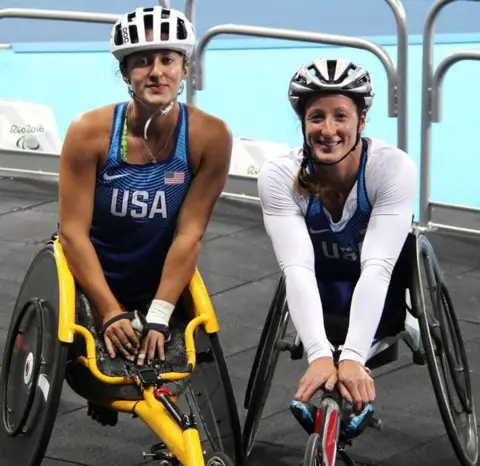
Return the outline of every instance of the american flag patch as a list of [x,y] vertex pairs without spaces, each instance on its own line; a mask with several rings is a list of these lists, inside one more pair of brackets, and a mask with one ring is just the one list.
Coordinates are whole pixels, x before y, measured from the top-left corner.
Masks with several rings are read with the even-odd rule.
[[165,184],[183,184],[185,180],[185,173],[183,172],[165,172],[164,179]]

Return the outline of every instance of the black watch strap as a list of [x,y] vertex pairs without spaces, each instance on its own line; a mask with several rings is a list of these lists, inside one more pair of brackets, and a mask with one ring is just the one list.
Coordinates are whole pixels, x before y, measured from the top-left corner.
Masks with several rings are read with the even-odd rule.
[[167,325],[163,324],[151,323],[147,323],[146,326],[147,331],[150,330],[154,330],[159,332],[163,334],[165,338],[166,341],[169,341],[171,337],[171,333],[169,328]]

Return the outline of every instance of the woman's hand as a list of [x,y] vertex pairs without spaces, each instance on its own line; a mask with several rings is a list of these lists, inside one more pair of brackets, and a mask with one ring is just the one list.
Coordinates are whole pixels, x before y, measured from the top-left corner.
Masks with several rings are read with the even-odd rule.
[[328,391],[332,391],[337,382],[337,370],[331,357],[321,357],[311,362],[304,375],[299,382],[299,384],[294,399],[306,403],[320,388],[324,387]]
[[[106,348],[111,358],[115,358],[117,351],[121,352],[127,360],[134,361],[140,344],[136,336],[130,320],[125,318],[123,318],[114,322],[108,326],[104,333],[104,339]],[[108,313],[102,317],[102,323],[104,324],[113,318],[123,313],[122,309]]]
[[157,350],[160,360],[165,360],[165,350],[164,352],[165,339],[164,335],[160,332],[155,330],[149,330],[147,334],[142,341],[139,353],[138,352],[137,365],[142,367],[147,357],[147,361],[153,361]]
[[375,393],[374,381],[370,376],[370,371],[362,365],[354,361],[349,360],[345,360],[340,362],[338,370],[338,375],[339,389],[342,397],[353,402],[355,411],[360,412],[365,404],[374,402],[376,394]]

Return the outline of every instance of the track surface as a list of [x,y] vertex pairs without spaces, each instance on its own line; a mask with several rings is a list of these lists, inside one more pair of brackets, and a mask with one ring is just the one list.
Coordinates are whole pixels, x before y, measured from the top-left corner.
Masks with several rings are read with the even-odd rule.
[[[250,369],[267,311],[279,274],[271,246],[264,230],[258,207],[220,200],[208,229],[200,261],[199,268],[209,290],[222,327],[221,339],[235,391],[242,425],[245,415],[242,404]],[[376,373],[377,413],[384,422],[384,431],[368,432],[354,443],[351,453],[354,457],[378,466],[453,466],[457,463],[441,420],[426,367],[412,366],[410,352],[402,345],[400,361]],[[13,304],[27,268],[34,256],[57,226],[57,185],[0,178],[0,301],[2,308],[0,315],[0,353],[2,353]],[[134,466],[143,464],[142,451],[147,451],[157,440],[141,421],[122,414],[115,428],[102,427],[86,416],[86,403],[65,386],[54,432],[43,465]],[[431,236],[432,241],[448,281],[467,345],[477,405],[480,406],[480,305],[480,243],[470,240]],[[290,414],[288,404],[306,365],[305,360],[293,362],[282,354],[249,466],[300,465],[306,438]]]

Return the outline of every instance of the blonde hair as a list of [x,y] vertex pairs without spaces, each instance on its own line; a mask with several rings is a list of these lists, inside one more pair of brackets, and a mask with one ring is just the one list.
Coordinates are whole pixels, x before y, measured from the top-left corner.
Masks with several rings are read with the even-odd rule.
[[327,199],[338,200],[340,195],[336,190],[330,187],[323,186],[314,171],[310,171],[308,165],[309,157],[311,160],[310,150],[305,141],[303,147],[303,157],[299,171],[295,180],[294,187],[298,194],[308,197],[314,197],[323,200]]

